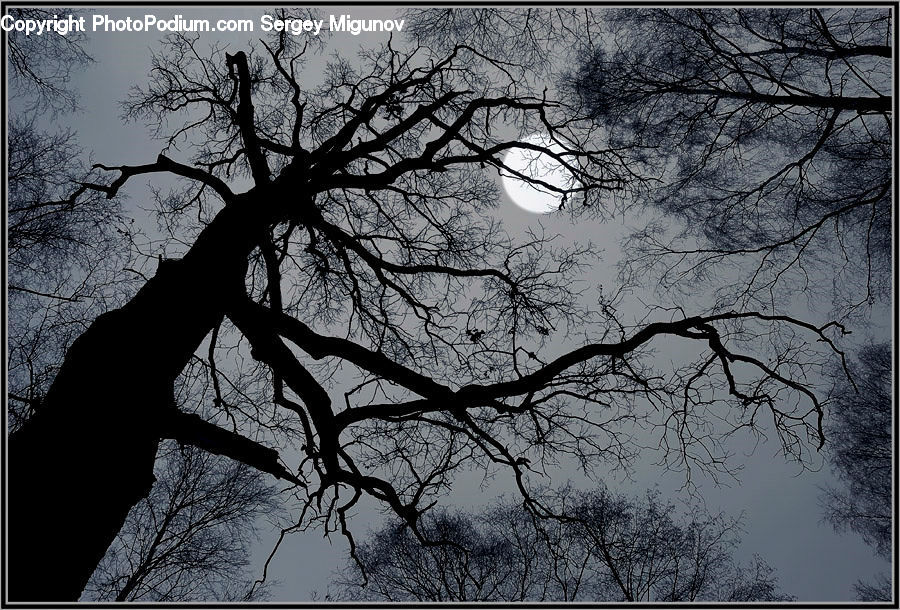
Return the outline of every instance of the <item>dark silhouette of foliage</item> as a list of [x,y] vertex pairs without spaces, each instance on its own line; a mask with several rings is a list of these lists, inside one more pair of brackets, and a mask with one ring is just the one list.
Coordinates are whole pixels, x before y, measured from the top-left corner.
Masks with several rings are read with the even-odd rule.
[[404,524],[390,524],[359,545],[357,565],[352,559],[334,585],[333,599],[395,601],[653,601],[716,601],[723,602],[782,601],[792,599],[779,592],[771,568],[757,556],[749,566],[738,566],[732,556],[739,542],[739,523],[698,509],[683,515],[653,492],[638,500],[606,491],[574,493],[565,489],[557,498],[564,521],[538,521],[517,502],[501,502],[482,514],[440,512],[429,516],[423,526],[430,539],[451,541],[444,544],[423,545]]

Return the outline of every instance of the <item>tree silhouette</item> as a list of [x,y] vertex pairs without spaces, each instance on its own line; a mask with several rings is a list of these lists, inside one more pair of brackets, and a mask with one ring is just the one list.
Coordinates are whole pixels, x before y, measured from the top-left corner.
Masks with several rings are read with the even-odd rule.
[[590,11],[568,8],[514,8],[492,7],[461,10],[451,8],[411,9],[406,13],[406,18],[414,24],[411,33],[421,43],[440,52],[450,51],[462,40],[499,61],[518,66],[528,66],[530,72],[543,75],[552,71],[551,58],[557,49],[569,49],[573,41],[584,35],[585,21],[593,21]]
[[719,269],[742,269],[742,280],[717,287],[717,298],[731,306],[776,309],[801,285],[810,302],[833,303],[838,316],[860,312],[890,291],[892,102],[891,93],[892,23],[890,11],[875,8],[711,9],[628,9],[604,14],[601,25],[605,34],[584,47],[582,65],[569,76],[570,89],[606,128],[609,144],[632,151],[633,162],[661,180],[649,199],[656,208],[683,220],[680,233],[666,223],[649,226],[631,241],[631,271],[638,275],[652,273],[664,291],[675,291],[695,280],[708,280]]
[[892,601],[893,597],[893,588],[890,580],[885,574],[877,574],[874,583],[861,581],[855,584],[855,590],[859,601],[867,602]]
[[[13,430],[39,405],[68,345],[92,320],[119,297],[109,284],[127,284],[114,277],[124,258],[123,239],[115,232],[121,223],[119,203],[86,193],[71,198],[72,184],[91,179],[90,171],[77,160],[81,154],[75,133],[69,129],[51,133],[37,123],[48,112],[54,115],[77,109],[78,94],[70,85],[72,71],[92,61],[83,48],[84,35],[76,32],[69,36],[35,37],[13,30],[7,35],[10,101],[14,102],[7,128],[7,251],[9,319],[8,330],[8,422]],[[17,19],[51,19],[53,12],[36,8],[9,9],[9,14]]]
[[[893,461],[892,452],[891,345],[884,343],[865,346],[850,366],[853,383],[841,374],[836,376],[831,420],[826,431],[829,438],[831,465],[847,489],[828,488],[823,495],[826,518],[838,531],[853,530],[882,557],[890,559],[892,548],[892,501]],[[858,583],[856,588],[860,599],[890,601],[892,591],[890,581],[881,576],[875,584]]]
[[430,514],[423,525],[430,538],[448,540],[454,544],[422,545],[405,524],[390,524],[359,545],[358,563],[351,561],[336,582],[332,599],[398,601],[718,601],[722,602],[779,601],[792,599],[777,591],[777,581],[768,565],[757,556],[750,566],[737,566],[732,556],[739,542],[737,522],[699,510],[683,516],[652,492],[636,500],[604,490],[578,493],[563,489],[556,500],[566,505],[557,512],[568,515],[565,521],[539,521],[516,502],[499,503],[483,514],[445,513]]
[[119,205],[96,196],[68,197],[72,182],[83,181],[91,174],[76,161],[79,153],[73,132],[48,133],[37,129],[33,122],[14,118],[7,133],[8,159],[7,167],[8,211],[7,247],[9,320],[8,363],[9,401],[8,418],[14,430],[38,408],[68,346],[100,312],[119,302],[130,290],[129,279],[118,276],[127,259]]
[[97,601],[246,601],[259,599],[260,588],[254,589],[246,572],[250,544],[255,531],[255,520],[276,510],[273,501],[274,490],[264,485],[259,474],[246,466],[201,451],[195,448],[168,443],[162,454],[162,468],[150,494],[131,511],[122,529],[87,585],[85,598]]
[[[338,59],[327,65],[322,86],[305,90],[301,70],[307,48],[283,35],[247,52],[202,51],[194,38],[176,35],[153,61],[149,84],[134,91],[127,111],[168,131],[168,142],[195,153],[188,163],[163,154],[143,165],[96,166],[106,177],[83,183],[69,196],[73,202],[99,193],[113,199],[136,176],[177,180],[184,188],[166,198],[170,255],[126,304],[101,315],[73,342],[39,409],[9,436],[9,590],[12,600],[77,599],[135,505],[152,493],[154,461],[161,438],[230,458],[286,482],[303,506],[295,530],[313,513],[327,531],[342,531],[355,548],[346,517],[364,494],[384,503],[423,541],[422,515],[439,501],[459,467],[507,470],[535,517],[554,515],[535,481],[557,459],[576,459],[585,470],[625,462],[638,450],[628,433],[650,421],[669,460],[715,471],[729,469],[722,440],[769,417],[785,451],[802,460],[810,445],[821,446],[823,405],[806,381],[810,371],[833,361],[840,324],[813,325],[794,318],[750,309],[687,312],[651,309],[637,326],[624,326],[602,293],[586,306],[575,280],[591,251],[537,234],[511,241],[490,218],[497,192],[486,170],[503,168],[503,154],[516,147],[552,155],[573,174],[571,186],[562,189],[525,175],[521,178],[576,200],[637,180],[617,148],[594,148],[596,122],[569,104],[532,89],[520,68],[460,44],[439,58],[426,49],[370,48],[357,66]],[[650,345],[663,339],[684,345],[687,362],[666,372],[652,368]],[[330,390],[338,367],[351,371],[355,383],[335,405]],[[176,399],[175,388],[202,385],[202,409]],[[522,143],[521,135],[543,131],[559,148]]]
[[[21,106],[20,110],[29,114],[49,111],[53,113],[72,111],[78,107],[78,95],[71,85],[72,70],[94,61],[83,47],[87,37],[84,32],[72,31],[63,36],[37,36],[13,29],[7,33],[7,66],[13,98]],[[5,13],[17,20],[38,20],[51,19],[55,17],[54,11],[35,7],[22,8],[11,8]]]
[[[81,155],[75,131],[63,130],[52,133],[36,126],[49,110],[55,117],[77,110],[78,93],[69,86],[71,71],[93,60],[83,51],[84,35],[53,36],[43,42],[38,54],[32,40],[15,30],[8,35],[11,99],[15,102],[7,133],[7,250],[8,290],[7,413],[9,430],[16,430],[38,410],[70,344],[99,314],[125,301],[133,292],[133,278],[120,273],[128,265],[127,244],[132,229],[123,222],[120,203],[83,188],[72,193],[72,186],[98,178],[78,161]],[[90,596],[96,599],[170,599],[205,597],[209,599],[241,599],[252,591],[254,600],[265,594],[265,588],[236,580],[248,554],[247,542],[254,530],[253,516],[271,508],[267,490],[246,467],[223,465],[189,447],[184,451],[164,451],[157,458],[159,480],[148,498],[135,506],[91,583]],[[11,9],[15,18],[50,19],[54,13],[40,9]],[[181,580],[189,573],[191,582]]]

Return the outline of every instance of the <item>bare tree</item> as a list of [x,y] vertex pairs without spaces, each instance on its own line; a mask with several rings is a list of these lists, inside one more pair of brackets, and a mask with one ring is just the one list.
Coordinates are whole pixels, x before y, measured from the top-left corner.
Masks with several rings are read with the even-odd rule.
[[[522,572],[537,579],[546,574],[539,547],[528,547],[527,542],[539,542],[535,536],[526,539],[516,538],[512,544],[499,530],[492,536],[486,532],[486,526],[478,521],[478,516],[465,514],[437,513],[429,515],[422,527],[428,538],[452,540],[457,544],[423,545],[404,523],[392,524],[361,543],[357,553],[361,564],[351,561],[342,577],[335,582],[339,590],[329,595],[329,599],[400,601],[524,601],[535,584],[519,577]],[[517,523],[503,524],[516,529]],[[363,575],[359,570],[360,564],[366,569]]]
[[750,566],[739,566],[732,557],[739,542],[739,522],[698,510],[680,516],[672,503],[663,503],[657,494],[651,493],[637,500],[605,491],[575,493],[564,489],[557,499],[567,505],[558,512],[568,515],[564,521],[540,521],[517,503],[500,503],[481,514],[451,513],[431,514],[423,526],[430,538],[453,541],[445,544],[422,545],[405,524],[390,524],[359,545],[358,562],[351,560],[336,581],[333,599],[403,601],[777,601],[793,599],[779,592],[772,569],[758,556]]
[[[86,36],[84,32],[73,31],[63,35],[34,36],[14,29],[6,33],[7,65],[12,94],[16,102],[22,106],[18,109],[28,113],[47,111],[55,113],[75,110],[78,106],[78,94],[71,84],[73,70],[93,61],[85,49]],[[17,20],[31,19],[36,20],[52,19],[57,15],[51,10],[34,7],[10,8],[7,13]]]
[[[8,429],[16,430],[39,409],[69,346],[99,314],[122,303],[134,293],[132,277],[121,273],[128,264],[128,243],[133,230],[124,222],[120,201],[77,185],[97,179],[97,175],[82,164],[76,134],[72,129],[51,133],[38,126],[42,112],[63,113],[77,109],[77,92],[69,86],[71,73],[91,60],[83,50],[84,35],[44,36],[38,49],[31,38],[13,30],[7,40],[13,106],[7,132],[7,255],[9,316],[7,330]],[[173,451],[171,447],[157,458],[159,481],[146,499],[135,506],[91,581],[87,596],[100,600],[258,599],[266,594],[265,587],[252,587],[244,570],[248,557],[248,544],[260,514],[272,512],[271,488],[263,485],[257,472],[188,447]],[[11,9],[16,18],[40,19],[53,17],[53,12],[39,9]]]
[[406,14],[407,19],[414,23],[413,34],[419,41],[433,49],[443,52],[450,50],[462,40],[495,58],[515,66],[528,66],[532,75],[546,76],[553,71],[552,57],[556,52],[569,50],[576,39],[585,32],[587,10],[568,8],[528,8],[516,7],[468,8],[453,8],[409,9]]
[[577,496],[570,512],[575,520],[572,525],[589,546],[593,546],[612,586],[616,599],[624,601],[774,601],[792,599],[778,591],[773,571],[760,557],[755,556],[750,565],[739,566],[732,556],[739,543],[739,521],[726,518],[723,514],[710,515],[703,508],[695,507],[686,515],[679,516],[673,503],[663,503],[657,493],[649,493],[641,500],[633,500],[601,490]]
[[[35,37],[13,30],[7,36],[9,94],[14,102],[7,128],[7,242],[8,288],[10,306],[8,356],[9,399],[8,420],[13,430],[38,407],[70,342],[87,327],[91,320],[129,289],[116,275],[124,260],[125,253],[119,201],[104,201],[98,194],[85,193],[71,198],[73,184],[91,179],[91,173],[81,164],[76,135],[71,129],[51,133],[37,123],[42,113],[71,111],[77,107],[77,94],[70,86],[71,72],[91,61],[83,46],[84,34]],[[35,8],[9,9],[15,19],[51,19],[53,12]]]
[[[439,57],[422,48],[399,51],[389,44],[369,51],[359,66],[338,59],[328,64],[323,85],[308,92],[300,85],[305,48],[284,34],[247,53],[200,49],[197,39],[176,35],[154,60],[148,85],[136,89],[127,109],[164,130],[176,123],[167,140],[195,153],[187,163],[162,154],[142,166],[96,166],[109,177],[80,185],[71,197],[115,196],[136,176],[164,177],[186,185],[166,210],[173,249],[184,243],[181,258],[161,259],[156,272],[124,306],[99,316],[72,345],[40,407],[9,439],[9,589],[12,599],[76,599],[134,506],[152,491],[155,454],[161,437],[226,456],[287,482],[302,505],[294,530],[314,522],[352,538],[346,517],[364,493],[384,503],[423,540],[422,515],[440,501],[458,467],[508,470],[533,515],[549,518],[554,512],[538,493],[543,468],[557,459],[576,459],[588,471],[629,460],[637,449],[627,434],[651,420],[672,459],[717,471],[729,467],[720,446],[729,433],[755,427],[766,413],[785,450],[799,459],[822,441],[823,404],[804,380],[835,357],[838,324],[818,325],[750,309],[686,312],[651,309],[638,326],[625,327],[601,294],[585,308],[575,279],[591,251],[538,235],[514,242],[484,213],[498,198],[486,169],[504,169],[503,154],[517,147],[551,155],[573,175],[565,189],[522,174],[520,178],[574,198],[620,188],[630,172],[616,148],[593,148],[595,121],[515,77],[528,67],[511,66],[461,44]],[[655,371],[646,356],[654,340],[683,341],[691,362],[673,371]],[[204,380],[203,407],[192,412],[172,395],[185,376]],[[331,401],[337,367],[355,379],[340,404]],[[65,518],[79,527],[52,528],[60,496],[69,502]],[[542,130],[554,147],[523,143],[520,136]],[[233,390],[235,377],[256,382],[252,391]],[[58,549],[48,566],[46,547]],[[252,185],[240,192],[238,177]]]
[[77,161],[80,154],[72,132],[48,133],[40,131],[29,119],[12,118],[7,132],[8,162],[7,269],[10,313],[8,331],[9,422],[15,429],[39,407],[67,348],[98,314],[121,301],[132,290],[129,280],[119,275],[127,259],[127,247],[119,203],[96,196],[69,197],[72,183],[89,179],[90,175]]
[[123,527],[90,580],[84,598],[97,601],[247,601],[259,598],[263,589],[253,587],[247,568],[250,544],[253,539],[257,520],[276,511],[273,501],[273,489],[263,484],[260,474],[244,465],[209,454],[189,446],[178,446],[170,441],[161,453],[161,467],[151,493],[130,512]]
[[683,230],[675,233],[666,221],[646,228],[631,240],[631,272],[658,278],[662,291],[678,291],[692,280],[715,278],[717,269],[742,270],[742,281],[714,287],[722,304],[776,310],[801,286],[810,303],[834,303],[839,316],[862,311],[890,291],[892,106],[891,90],[892,20],[889,10],[876,8],[648,9],[611,11],[598,20],[605,34],[584,47],[580,68],[569,75],[570,89],[606,128],[605,140],[632,153],[633,162],[661,181],[648,193],[655,208],[682,219]]
[[858,581],[854,587],[859,601],[866,602],[881,602],[885,601],[889,602],[893,600],[893,587],[889,577],[883,574],[877,574],[874,582]]
[[[826,489],[822,498],[827,519],[837,531],[850,530],[859,534],[881,557],[890,558],[893,546],[892,483],[893,479],[892,396],[892,351],[890,343],[867,345],[860,350],[851,366],[852,381],[841,375],[836,375],[836,382],[832,392],[834,396],[831,419],[826,430],[829,440],[829,457],[834,471],[846,487],[842,489],[831,487]],[[874,584],[857,583],[857,592],[861,600],[892,600],[891,582],[881,575]]]

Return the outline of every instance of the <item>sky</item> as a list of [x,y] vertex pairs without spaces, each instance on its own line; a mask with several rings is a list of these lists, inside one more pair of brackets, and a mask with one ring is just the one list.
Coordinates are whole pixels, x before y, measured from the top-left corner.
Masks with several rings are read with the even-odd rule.
[[[822,486],[836,483],[827,465],[819,458],[817,471],[802,470],[781,456],[777,444],[771,440],[755,448],[746,438],[730,446],[743,467],[739,480],[718,487],[707,479],[695,480],[710,512],[724,511],[733,516],[743,514],[744,535],[738,558],[761,554],[777,572],[782,590],[805,601],[852,599],[854,582],[891,568],[854,534],[837,534],[823,520],[818,498]],[[150,51],[159,48],[160,33],[88,33],[87,52],[96,60],[72,79],[80,94],[81,112],[58,117],[55,122],[77,131],[81,145],[97,163],[139,164],[153,161],[163,146],[143,124],[123,122],[119,102],[147,78]],[[274,599],[302,601],[325,595],[332,573],[346,561],[346,542],[340,535],[326,540],[319,531],[290,535],[270,567],[270,577],[281,583],[273,589]],[[601,242],[605,249],[604,258],[588,273],[587,280],[607,285],[615,282],[615,264],[621,254],[617,243],[642,221],[638,217],[620,217],[607,222],[581,218],[576,224],[567,215],[536,215],[518,208],[501,188],[501,200],[496,213],[511,234],[541,225],[572,240]],[[608,487],[634,494],[656,486],[664,495],[685,502],[690,500],[681,489],[685,479],[677,473],[661,473],[649,457],[638,459],[628,481],[619,473],[605,478]],[[207,7],[103,7],[96,10],[116,18],[152,13],[162,20],[178,14],[191,18],[257,19],[265,10],[255,7]],[[326,55],[336,53],[352,58],[360,48],[384,41],[385,35],[352,35],[344,33],[330,37],[325,54],[310,62],[303,78],[314,84]],[[512,489],[504,479],[484,489],[475,476],[460,478],[451,503],[473,509]],[[128,183],[126,211],[151,230],[153,222],[141,208],[149,194],[145,181],[135,180]],[[390,7],[334,6],[321,9],[325,15],[351,13],[356,18],[395,19],[399,13]],[[362,503],[351,523],[358,539],[383,522],[383,516],[370,501]],[[226,45],[234,53],[261,34],[251,34],[205,34],[201,41]],[[259,566],[273,545],[277,532],[265,530],[254,548],[253,564]],[[879,323],[863,332],[887,336],[886,314]],[[678,358],[676,345],[661,346],[662,357]],[[574,470],[560,474],[578,482],[584,478]],[[403,33],[393,35],[398,45],[404,42]],[[179,151],[170,151],[170,156],[179,160]]]

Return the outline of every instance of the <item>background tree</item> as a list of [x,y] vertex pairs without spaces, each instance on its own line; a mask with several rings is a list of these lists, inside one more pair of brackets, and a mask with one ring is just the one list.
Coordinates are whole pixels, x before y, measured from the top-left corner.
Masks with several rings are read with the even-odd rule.
[[411,33],[421,43],[438,52],[448,52],[462,40],[496,59],[520,66],[528,66],[530,75],[537,80],[551,76],[554,68],[552,58],[571,49],[571,43],[586,33],[586,21],[593,21],[588,10],[565,8],[554,9],[517,7],[513,8],[492,7],[488,8],[467,8],[463,10],[450,8],[411,9],[406,12],[406,18],[415,25]]
[[[603,125],[602,141],[621,150],[643,174],[660,180],[628,198],[585,198],[583,210],[609,217],[616,201],[631,205],[649,203],[661,218],[629,238],[625,278],[657,288],[675,304],[694,303],[698,284],[711,287],[720,306],[752,306],[768,311],[791,311],[803,294],[810,309],[832,306],[830,314],[845,317],[864,329],[886,304],[891,278],[892,176],[892,14],[880,9],[713,9],[628,9],[603,13],[572,10],[567,21],[582,42],[580,68],[564,77],[565,86]],[[835,460],[837,470],[868,489],[855,493],[828,490],[829,520],[858,531],[887,558],[891,551],[890,472],[891,428],[875,414],[871,434],[861,433],[863,420],[847,423],[847,405],[872,398],[888,409],[890,346],[865,347],[866,359],[881,349],[882,367],[857,366],[855,372],[879,390],[858,393],[842,369],[834,405],[840,412],[829,428],[836,444],[833,455],[856,454]],[[446,36],[437,24],[468,34],[487,48],[505,47],[545,60],[535,40],[551,40],[561,48],[555,11],[479,10],[449,14],[432,8],[421,13],[422,36],[440,43]],[[891,599],[890,581],[883,577],[878,584],[857,587],[863,599]],[[672,216],[682,219],[680,232],[672,229]]]
[[758,556],[750,566],[738,566],[732,556],[739,543],[739,523],[698,510],[681,516],[672,503],[664,503],[655,492],[634,500],[605,490],[576,493],[562,489],[556,500],[567,505],[557,510],[568,517],[563,521],[538,521],[517,502],[502,502],[483,513],[440,513],[429,515],[424,526],[430,538],[448,540],[453,544],[422,545],[405,524],[390,524],[359,545],[358,562],[350,561],[336,581],[334,599],[397,601],[717,601],[721,602],[780,601],[792,599],[778,592],[772,569]]
[[253,540],[258,518],[275,515],[277,509],[273,499],[274,490],[263,483],[259,473],[242,464],[207,453],[190,446],[180,446],[170,442],[165,444],[158,459],[161,470],[149,495],[130,512],[125,524],[93,575],[85,591],[85,598],[97,601],[249,601],[264,598],[264,588],[254,588],[247,570],[250,544]]
[[[438,57],[426,48],[399,51],[389,44],[369,51],[356,66],[337,58],[327,66],[322,86],[306,91],[300,84],[305,51],[288,35],[249,53],[199,49],[197,39],[174,35],[127,106],[131,115],[168,130],[168,141],[195,155],[186,163],[162,155],[141,166],[96,166],[109,177],[80,185],[73,196],[116,195],[135,176],[156,175],[186,181],[169,209],[172,255],[124,306],[101,315],[74,341],[39,409],[9,439],[10,596],[14,599],[76,599],[135,504],[150,494],[159,439],[172,439],[240,462],[286,481],[300,506],[296,529],[313,520],[353,541],[346,517],[364,494],[384,503],[422,539],[421,516],[446,494],[459,467],[509,471],[532,515],[549,518],[554,509],[540,498],[540,482],[556,459],[574,459],[588,474],[603,465],[626,463],[637,449],[627,434],[653,417],[672,455],[712,470],[728,467],[719,443],[730,433],[756,426],[763,413],[770,415],[785,450],[802,459],[810,444],[821,444],[823,405],[803,380],[830,361],[837,324],[818,325],[754,310],[705,311],[696,315],[653,309],[635,326],[625,326],[599,294],[585,307],[575,279],[590,249],[557,246],[546,235],[509,239],[486,212],[498,199],[484,168],[504,169],[503,154],[516,147],[552,155],[574,175],[567,189],[523,178],[572,198],[621,187],[630,171],[616,148],[593,148],[595,121],[517,77],[529,70],[461,45]],[[693,361],[665,373],[653,369],[647,351],[660,338],[682,342]],[[202,409],[178,400],[173,389],[196,371],[206,380]],[[330,398],[338,366],[354,378],[340,405]],[[521,143],[521,136],[541,129],[560,149]],[[233,377],[258,381],[255,391],[224,396]],[[68,500],[66,519],[79,527],[45,528],[56,520],[60,496]]]
[[889,10],[871,8],[713,9],[626,9],[602,15],[603,34],[585,47],[581,67],[569,76],[570,88],[606,129],[605,141],[626,150],[643,171],[660,179],[659,186],[649,190],[652,206],[683,221],[678,232],[664,220],[643,230],[631,240],[631,272],[641,274],[651,271],[665,293],[693,286],[689,280],[716,277],[717,270],[740,271],[742,280],[714,287],[721,304],[776,310],[801,286],[809,302],[833,303],[838,316],[863,313],[890,289],[892,104],[891,92],[892,22]]
[[858,581],[855,585],[858,600],[865,602],[889,602],[893,600],[893,586],[888,576],[882,573],[875,576],[874,582]]
[[[7,66],[13,100],[17,110],[32,114],[39,112],[70,112],[78,108],[78,92],[71,84],[73,72],[93,61],[85,49],[86,33],[74,31],[65,35],[35,36],[14,29],[6,33],[7,51]],[[57,14],[50,10],[34,7],[22,8],[10,8],[5,12],[17,20],[37,20],[52,19]],[[76,10],[68,13],[78,15]]]
[[[831,419],[827,428],[830,450],[829,456],[833,469],[846,487],[842,489],[829,487],[823,495],[826,519],[839,531],[853,530],[881,556],[891,558],[893,537],[892,483],[893,479],[892,406],[891,387],[892,375],[890,343],[869,345],[860,351],[851,366],[853,384],[845,376],[837,375],[833,392],[834,398]],[[891,580],[880,576],[874,584],[857,583],[857,593],[863,601],[892,601]]]

